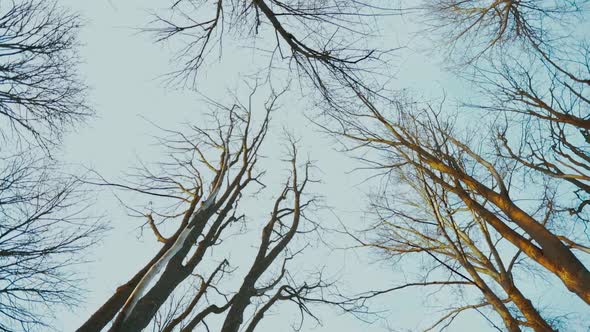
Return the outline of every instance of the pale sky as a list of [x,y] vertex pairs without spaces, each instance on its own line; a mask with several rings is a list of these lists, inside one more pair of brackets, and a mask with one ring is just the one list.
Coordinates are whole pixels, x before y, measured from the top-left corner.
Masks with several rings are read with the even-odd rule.
[[[158,134],[143,117],[165,128],[178,128],[182,122],[200,123],[205,108],[201,97],[194,92],[167,87],[157,78],[175,68],[168,63],[173,54],[165,45],[155,45],[149,34],[138,33],[134,28],[145,27],[150,20],[149,12],[168,3],[160,0],[97,0],[93,1],[59,0],[65,5],[80,13],[87,23],[80,36],[83,46],[81,56],[84,62],[81,71],[90,86],[90,100],[95,107],[98,116],[76,132],[69,135],[63,148],[65,160],[76,165],[93,169],[109,179],[118,179],[139,161],[156,162],[161,155],[150,136]],[[73,331],[112,294],[116,287],[124,283],[157,252],[159,245],[147,230],[142,238],[138,228],[142,221],[127,216],[109,190],[99,194],[96,210],[103,214],[112,228],[93,251],[91,257],[92,262],[84,266],[90,276],[83,286],[87,291],[85,304],[69,312],[59,313],[57,324],[58,330]],[[363,174],[349,172],[355,167],[354,161],[336,150],[333,141],[317,131],[302,115],[308,105],[304,97],[295,92],[286,97],[272,125],[275,130],[285,126],[302,138],[301,151],[317,162],[323,184],[316,186],[314,192],[324,196],[336,215],[349,227],[362,228],[368,188],[362,184]],[[323,326],[305,325],[303,331],[388,331],[387,325],[398,330],[414,331],[429,324],[440,308],[425,305],[429,290],[409,289],[375,300],[377,310],[387,310],[388,321],[379,321],[369,326],[337,311],[319,310]],[[378,263],[371,264],[365,251],[319,250],[307,255],[302,269],[325,265],[343,282],[342,290],[368,290],[363,286],[388,287],[404,281],[399,267]],[[440,59],[420,53],[421,45],[417,42],[396,57],[395,86],[419,89],[425,95],[440,95],[443,90],[452,95],[462,94],[463,87],[442,70]],[[227,90],[243,89],[243,75],[251,74],[255,63],[252,49],[242,49],[224,53],[221,60],[210,65],[199,79],[200,92],[218,101],[227,100]],[[410,34],[416,26],[404,18],[391,17],[384,28],[392,48],[416,40]],[[467,313],[459,317],[448,331],[494,331],[478,314]],[[285,174],[279,161],[281,148],[272,141],[266,145],[267,165],[272,165],[267,184],[271,192],[273,179]],[[296,316],[293,310],[281,310],[270,317],[261,327],[260,331],[283,331]],[[561,289],[545,298],[564,303],[575,303],[575,299]],[[339,221],[330,213],[322,212],[320,216],[327,224],[334,225]],[[257,210],[256,202],[251,202],[253,213],[264,216],[266,212]],[[232,261],[248,260],[233,252]],[[530,284],[526,287],[534,290],[538,285]],[[259,205],[268,206],[270,202],[260,201]],[[236,245],[248,240],[244,237]]]

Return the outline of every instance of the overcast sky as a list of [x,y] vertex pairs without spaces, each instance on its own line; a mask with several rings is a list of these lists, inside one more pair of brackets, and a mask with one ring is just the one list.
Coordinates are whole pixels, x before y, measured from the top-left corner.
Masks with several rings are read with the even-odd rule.
[[[65,5],[80,13],[87,23],[79,38],[84,44],[81,54],[84,63],[81,70],[90,87],[90,99],[97,112],[97,117],[68,137],[63,150],[63,158],[72,164],[93,169],[109,179],[118,179],[139,161],[156,162],[161,155],[151,136],[159,134],[146,119],[166,128],[178,128],[182,122],[198,123],[203,120],[203,112],[207,110],[200,95],[194,92],[165,86],[159,77],[175,68],[169,63],[173,52],[165,45],[154,45],[150,34],[138,33],[137,28],[144,27],[151,20],[149,13],[168,3],[160,0],[97,0],[91,1],[59,0]],[[125,282],[157,252],[159,245],[147,231],[142,238],[138,227],[142,221],[128,217],[109,190],[100,193],[96,210],[104,215],[112,228],[91,255],[92,262],[85,266],[90,277],[84,287],[87,291],[85,305],[59,315],[57,328],[66,331],[74,330],[113,293],[116,287]],[[363,175],[351,171],[355,166],[354,161],[336,150],[334,142],[314,128],[302,115],[309,105],[304,97],[292,92],[285,100],[271,127],[279,129],[285,126],[302,138],[302,151],[317,163],[322,182],[313,191],[324,196],[335,213],[321,212],[320,216],[329,224],[337,224],[338,218],[349,227],[362,227],[367,189],[362,183]],[[422,45],[411,33],[415,26],[404,17],[391,17],[384,27],[391,49],[403,45],[411,45],[395,58],[395,86],[419,89],[424,95],[441,95],[443,90],[455,96],[462,93],[462,86],[445,73],[436,57],[420,52]],[[381,263],[370,263],[364,252],[321,249],[306,258],[307,267],[328,265],[334,276],[339,276],[345,288],[364,290],[357,285],[391,286],[413,276],[400,273],[401,268]],[[199,78],[200,93],[222,102],[228,99],[228,90],[243,89],[244,76],[253,73],[255,61],[252,48],[224,53],[222,60],[213,62]],[[429,291],[413,289],[401,291],[376,301],[377,308],[387,310],[388,321],[378,321],[369,328],[373,331],[387,331],[388,324],[399,329],[413,330],[432,321],[433,316],[424,316],[441,308],[424,306]],[[337,311],[321,310],[322,326],[306,325],[305,331],[360,331],[368,329],[367,325]],[[493,331],[480,316],[469,313],[457,319],[450,331]],[[284,174],[280,161],[281,146],[273,143],[264,150],[268,156],[267,166],[274,169],[269,176],[270,183]],[[284,331],[285,320],[294,321],[294,311],[286,310],[272,316],[262,327],[261,331]],[[239,256],[232,256],[233,261],[248,260]],[[253,213],[265,214],[252,205]],[[558,291],[565,301],[571,298]]]

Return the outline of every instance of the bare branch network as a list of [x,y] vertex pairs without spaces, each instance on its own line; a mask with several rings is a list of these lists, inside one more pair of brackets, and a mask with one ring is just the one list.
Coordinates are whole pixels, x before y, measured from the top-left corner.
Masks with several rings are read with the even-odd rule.
[[[143,214],[156,239],[164,244],[162,248],[146,266],[116,292],[80,327],[79,331],[99,331],[112,321],[111,331],[138,331],[146,328],[152,320],[159,331],[190,331],[198,327],[208,326],[212,316],[222,316],[220,330],[225,331],[254,330],[268,311],[281,302],[291,302],[300,311],[302,320],[306,315],[318,320],[310,306],[321,304],[336,306],[348,311],[365,310],[337,293],[331,299],[327,298],[332,285],[319,271],[306,280],[301,280],[289,270],[289,263],[308,246],[295,240],[301,234],[312,232],[319,226],[305,213],[315,205],[316,198],[307,194],[308,188],[315,181],[310,177],[311,163],[299,161],[296,140],[290,139],[286,158],[290,171],[274,202],[268,205],[270,213],[260,230],[260,242],[249,269],[244,271],[241,284],[225,291],[224,279],[237,272],[227,257],[214,264],[208,256],[219,246],[236,246],[235,242],[227,240],[237,225],[247,222],[252,223],[246,215],[240,213],[238,205],[243,196],[254,187],[264,186],[261,179],[265,172],[257,170],[261,147],[267,136],[270,118],[280,93],[272,94],[264,104],[264,117],[255,125],[252,106],[253,90],[248,102],[224,106],[217,103],[211,117],[214,126],[210,128],[192,126],[186,131],[167,131],[168,137],[160,141],[172,152],[171,161],[162,163],[165,173],[157,175],[146,169],[143,173],[143,184],[104,184],[172,200],[173,212],[148,211]],[[157,226],[163,223],[177,225],[172,236],[164,236]],[[199,272],[213,264],[217,266],[208,276]],[[198,287],[185,287],[197,281]]]
[[[588,1],[542,0],[433,0],[392,2],[345,0],[174,0],[156,14],[147,31],[159,42],[168,42],[176,52],[171,59],[180,68],[169,75],[170,81],[190,90],[201,87],[204,69],[235,44],[250,49],[260,79],[246,97],[208,102],[213,111],[177,130],[162,129],[158,145],[167,149],[167,158],[135,169],[120,182],[108,181],[97,170],[92,178],[64,174],[67,167],[51,157],[65,133],[93,114],[86,100],[86,88],[77,75],[80,18],[53,1],[17,0],[0,2],[0,229],[0,331],[46,329],[54,304],[79,304],[81,284],[73,267],[104,228],[89,215],[88,186],[112,188],[118,193],[134,193],[142,202],[120,200],[159,246],[149,261],[121,284],[77,331],[212,331],[232,332],[261,330],[271,313],[299,313],[297,318],[283,325],[297,331],[321,322],[322,305],[371,323],[373,304],[387,296],[399,301],[398,292],[405,289],[430,291],[424,305],[442,304],[445,310],[424,320],[423,331],[450,330],[461,316],[470,313],[498,331],[557,331],[588,323],[585,317],[575,319],[541,294],[550,286],[583,311],[590,303],[589,239],[590,167],[590,50],[585,31],[580,31],[587,17]],[[368,223],[355,220],[355,231],[344,222],[335,232],[348,251],[368,249],[368,257],[411,277],[386,276],[389,286],[379,289],[366,280],[359,294],[351,294],[321,268],[313,267],[302,257],[327,243],[321,241],[327,221],[319,218],[320,196],[312,193],[318,181],[313,163],[303,159],[298,140],[287,134],[283,165],[289,171],[278,181],[265,181],[269,164],[262,163],[264,146],[277,143],[271,118],[280,116],[277,102],[297,89],[275,90],[277,83],[297,79],[311,106],[303,120],[328,134],[365,167],[370,204],[355,209],[365,209]],[[446,97],[429,101],[419,96],[430,92],[404,90],[405,82],[395,82],[391,62],[393,33],[380,21],[401,15],[419,24],[415,39],[426,40],[447,73],[468,86],[454,108]],[[244,207],[251,205],[267,212],[262,218]],[[249,243],[239,241],[246,232],[256,234]],[[231,251],[238,251],[249,260],[232,259]],[[259,103],[260,90],[268,89],[268,97]],[[531,290],[532,283],[548,285]]]
[[80,26],[80,20],[75,14],[69,13],[53,1],[10,1],[0,3],[0,112],[1,117],[0,129],[4,139],[11,135],[30,140],[47,148],[59,141],[64,130],[70,129],[77,123],[89,117],[93,113],[85,101],[85,86],[78,77],[77,66],[79,60],[77,54],[77,33]]

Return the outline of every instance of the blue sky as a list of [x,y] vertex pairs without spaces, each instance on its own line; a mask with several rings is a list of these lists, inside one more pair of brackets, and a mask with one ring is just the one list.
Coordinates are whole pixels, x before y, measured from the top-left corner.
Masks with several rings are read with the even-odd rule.
[[[81,71],[91,88],[89,97],[99,116],[67,137],[63,150],[63,158],[73,165],[91,168],[110,179],[120,179],[137,161],[154,162],[163,156],[150,137],[158,134],[147,119],[165,128],[177,128],[183,122],[197,123],[203,120],[203,112],[207,110],[200,95],[194,92],[166,87],[159,77],[175,68],[169,63],[174,45],[154,44],[149,34],[139,33],[137,28],[146,26],[150,19],[149,12],[166,5],[167,1],[147,0],[110,1],[106,0],[86,1],[60,0],[63,4],[80,13],[87,23],[81,34],[83,63]],[[129,217],[109,190],[98,193],[96,210],[105,216],[112,228],[92,253],[91,262],[84,267],[89,277],[84,287],[88,290],[85,305],[59,315],[57,324],[58,330],[73,330],[156,252],[160,246],[147,231],[142,238],[138,228],[142,221]],[[273,125],[277,129],[286,126],[302,139],[302,150],[317,162],[322,182],[314,191],[326,197],[327,203],[345,224],[354,228],[362,223],[368,187],[362,184],[363,174],[349,173],[355,166],[354,161],[336,150],[332,140],[319,132],[301,115],[309,105],[303,96],[293,93],[286,97]],[[422,51],[427,45],[414,35],[416,25],[405,17],[392,17],[382,26],[392,47],[409,45],[395,57],[394,86],[414,89],[427,96],[440,96],[443,90],[453,96],[463,95],[465,87],[442,69],[440,57]],[[425,305],[429,291],[409,289],[376,300],[377,308],[387,310],[388,322],[379,321],[370,327],[352,318],[331,310],[321,310],[322,326],[307,326],[306,331],[388,331],[387,325],[412,331],[429,323],[438,308]],[[412,276],[400,272],[401,268],[381,263],[371,263],[364,251],[352,251],[319,249],[307,257],[307,267],[328,265],[333,274],[352,289],[364,290],[357,285],[390,286]],[[200,77],[199,92],[219,101],[227,100],[228,90],[243,89],[243,77],[253,71],[256,63],[252,49],[231,49],[218,61],[212,61]],[[475,314],[467,314],[456,320],[450,331],[493,331],[484,321]],[[268,156],[269,182],[279,179],[285,169],[279,163],[281,147],[270,145],[265,152]],[[283,330],[285,320],[292,320],[294,311],[286,310],[274,314],[263,326],[262,331]],[[325,212],[320,215],[328,223],[337,224],[337,219],[330,213]],[[253,214],[266,212],[256,210],[256,202],[250,202]],[[241,257],[233,253],[235,261],[247,261],[248,257]],[[239,241],[249,241],[247,235]]]

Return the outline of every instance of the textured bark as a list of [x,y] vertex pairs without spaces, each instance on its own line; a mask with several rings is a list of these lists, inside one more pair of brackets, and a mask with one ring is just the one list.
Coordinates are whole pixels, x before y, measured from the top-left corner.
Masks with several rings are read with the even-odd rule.
[[78,332],[98,332],[105,328],[108,323],[114,319],[116,314],[119,312],[137,285],[153,264],[155,264],[165,252],[169,249],[169,245],[164,245],[153,259],[126,283],[118,288],[112,296],[96,311],[92,315],[87,321],[76,330]]
[[511,281],[506,281],[503,285],[503,287],[510,299],[519,309],[526,319],[528,324],[537,332],[551,332],[556,330],[551,327],[540,314],[533,305],[520,291]]
[[[527,255],[556,275],[570,291],[574,293],[590,305],[590,273],[582,263],[558,237],[550,232],[546,228],[515,205],[509,200],[490,190],[485,188],[483,196],[495,204],[513,221],[517,224],[539,244],[540,248],[523,238],[515,236],[515,232],[495,216],[467,196],[466,192],[459,195],[467,205],[471,207],[493,227]],[[479,188],[483,187],[470,181],[472,187]]]
[[513,332],[520,332],[521,330],[518,322],[513,316],[508,309],[505,304],[486,283],[481,277],[477,271],[471,263],[464,259],[459,259],[459,261],[473,279],[474,282],[482,293],[488,302],[501,317],[508,331]]
[[[482,292],[487,301],[491,304],[494,309],[500,316],[505,325],[507,330],[511,332],[520,332],[521,330],[518,322],[512,315],[506,306],[502,301],[483,281],[479,280],[476,283]],[[478,275],[476,279],[480,279]]]
[[197,260],[186,266],[181,265],[183,260],[195,242],[197,238],[203,231],[209,219],[212,215],[214,211],[210,209],[208,210],[201,210],[196,214],[191,222],[191,230],[183,245],[174,256],[170,259],[155,285],[145,294],[129,312],[122,311],[119,315],[109,331],[113,332],[122,331],[140,331],[146,327],[152,319],[156,312],[178,285],[188,277],[198,263]]
[[[517,206],[505,195],[499,194],[458,169],[448,166],[421,147],[409,142],[393,129],[402,143],[422,156],[425,163],[433,169],[449,175],[456,179],[457,183],[453,186],[443,180],[429,169],[421,165],[417,165],[432,179],[450,191],[456,194],[475,212],[487,221],[493,227],[527,255],[557,276],[569,290],[577,295],[590,305],[590,272],[566,245],[562,243],[558,237],[550,232],[546,228]],[[459,183],[463,183],[467,187],[499,208],[509,218],[527,233],[540,247],[539,249],[531,242],[512,230],[501,220],[473,199],[469,195]]]
[[229,310],[221,330],[221,332],[238,332],[243,322],[244,311],[248,306],[251,302],[251,297],[255,295],[255,291],[254,284],[255,280],[252,280],[252,276],[247,276],[243,284],[238,293],[234,296],[233,304]]
[[[293,170],[292,189],[286,186],[281,196],[275,201],[275,205],[269,221],[263,229],[261,243],[255,259],[238,292],[232,299],[232,303],[222,327],[221,332],[238,332],[243,322],[244,312],[251,302],[252,297],[256,295],[258,291],[256,287],[256,283],[266,270],[268,269],[278,256],[287,246],[293,238],[298,230],[301,213],[301,193],[307,182],[307,168],[305,178],[300,187],[297,176],[295,153],[295,147],[293,147],[293,157],[292,164]],[[292,223],[288,231],[277,242],[275,246],[271,247],[271,238],[276,224],[281,222],[280,204],[285,199],[287,194],[290,190],[294,193],[294,199],[292,212],[293,216]]]

